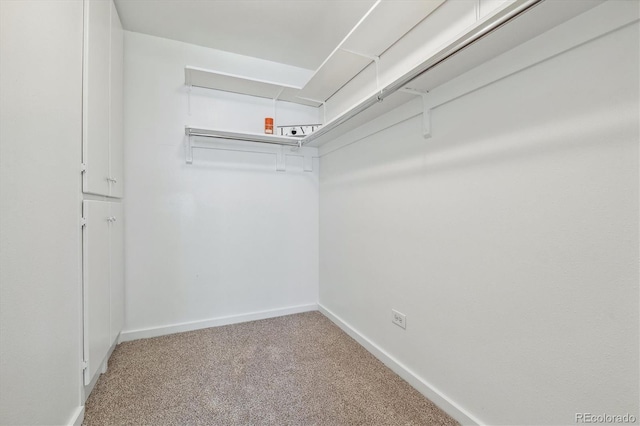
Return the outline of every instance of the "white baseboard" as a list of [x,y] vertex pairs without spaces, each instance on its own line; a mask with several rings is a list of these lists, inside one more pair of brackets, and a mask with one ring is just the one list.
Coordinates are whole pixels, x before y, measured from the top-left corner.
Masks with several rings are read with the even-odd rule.
[[84,419],[85,408],[84,405],[78,407],[75,412],[72,416],[69,422],[69,426],[81,426]]
[[366,337],[360,333],[331,311],[319,303],[318,307],[320,312],[326,316],[373,355],[427,398],[463,425],[482,425],[483,423],[433,386],[417,375],[411,370]]
[[290,307],[261,311],[197,321],[187,322],[156,327],[134,330],[126,330],[121,332],[119,341],[121,342],[160,336],[182,332],[245,322],[265,319],[305,312],[318,310],[318,304],[309,304]]

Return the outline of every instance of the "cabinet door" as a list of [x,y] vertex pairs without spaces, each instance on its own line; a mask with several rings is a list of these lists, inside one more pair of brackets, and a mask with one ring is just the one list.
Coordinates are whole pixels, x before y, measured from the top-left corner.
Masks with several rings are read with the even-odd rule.
[[83,230],[83,280],[84,356],[88,364],[84,374],[85,385],[89,384],[105,359],[111,344],[110,333],[110,226],[110,203],[99,201],[83,201],[83,216],[86,220],[86,224]]
[[110,313],[111,317],[110,326],[110,341],[112,345],[115,341],[122,329],[124,324],[124,236],[123,205],[119,202],[110,202],[110,269]]
[[101,195],[109,195],[109,138],[110,126],[109,121],[110,53],[110,22],[111,2],[102,0],[84,0],[85,13],[83,75],[83,161],[86,166],[86,171],[83,175],[83,192]]
[[116,9],[112,1],[111,4],[111,76],[110,99],[110,177],[112,178],[110,190],[110,196],[119,198],[123,198],[123,161],[124,157],[123,148],[123,58],[124,51],[123,38],[123,29]]

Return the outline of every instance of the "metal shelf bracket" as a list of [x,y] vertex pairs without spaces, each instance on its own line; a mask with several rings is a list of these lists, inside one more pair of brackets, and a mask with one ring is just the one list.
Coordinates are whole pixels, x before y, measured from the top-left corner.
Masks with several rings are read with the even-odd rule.
[[191,116],[191,106],[192,88],[193,87],[190,83],[188,86],[187,92],[188,90],[187,99],[188,104],[187,106],[188,112],[188,116]]
[[376,87],[378,91],[380,91],[379,66],[380,57],[379,56],[371,55],[351,50],[350,49],[340,48],[342,50],[349,53],[366,58],[375,63],[376,79]]
[[399,91],[410,94],[420,96],[422,100],[422,104],[423,112],[422,111],[423,119],[422,127],[423,129],[423,137],[426,139],[431,137],[431,106],[428,102],[428,91],[424,91],[424,92],[408,88],[404,88],[399,90]]
[[193,164],[193,151],[192,136],[189,134],[186,135],[185,148],[185,160],[187,164]]

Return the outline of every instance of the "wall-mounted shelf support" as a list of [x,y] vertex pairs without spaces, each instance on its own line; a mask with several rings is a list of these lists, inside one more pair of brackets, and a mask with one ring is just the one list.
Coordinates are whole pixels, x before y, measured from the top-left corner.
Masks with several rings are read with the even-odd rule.
[[273,112],[274,126],[276,126],[278,122],[277,115],[277,103],[280,97],[283,93],[285,89],[284,87],[281,87],[279,91],[275,97],[273,99]]
[[432,106],[428,102],[428,91],[420,91],[412,89],[407,88],[403,88],[398,91],[422,97],[421,98],[422,102],[423,113],[422,111],[423,119],[423,137],[426,139],[431,137],[431,112]]
[[322,103],[323,113],[323,121],[321,122],[326,123],[326,103],[324,102]]
[[379,65],[380,57],[378,56],[369,55],[364,53],[359,52],[343,48],[341,48],[341,50],[359,56],[366,58],[375,63],[376,79],[376,86],[377,90],[380,90],[379,71]]
[[192,85],[188,85],[187,87],[188,93],[188,97],[187,95],[188,101],[188,106],[187,104],[188,110],[188,115],[191,116],[191,101]]
[[186,164],[192,164],[193,162],[193,151],[192,136],[188,134],[186,135],[185,152],[185,160]]
[[[313,172],[313,158],[317,156],[317,149],[308,147],[301,147],[301,138],[262,134],[233,132],[220,130],[196,128],[185,126],[185,162],[193,165],[193,152],[194,148],[269,154],[274,155],[276,160],[275,171],[286,171],[286,158],[290,156],[303,157],[303,171],[308,172]],[[205,143],[200,143],[196,141],[205,138],[214,139]],[[237,144],[233,142],[252,142],[252,144]],[[288,151],[286,146],[291,147]]]

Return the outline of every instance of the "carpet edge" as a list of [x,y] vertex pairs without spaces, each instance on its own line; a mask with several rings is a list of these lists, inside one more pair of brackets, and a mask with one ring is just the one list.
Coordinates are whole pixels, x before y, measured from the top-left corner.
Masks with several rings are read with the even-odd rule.
[[325,306],[319,303],[318,310],[347,334],[355,340],[369,352],[417,390],[424,396],[460,423],[464,425],[476,425],[480,426],[485,424],[471,414],[457,403],[443,393],[411,370],[376,344],[362,334]]

